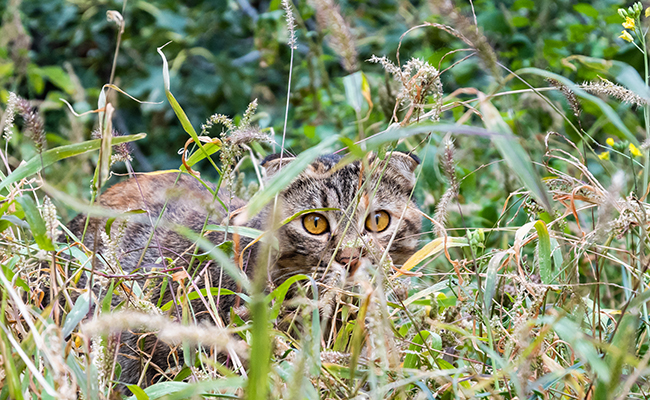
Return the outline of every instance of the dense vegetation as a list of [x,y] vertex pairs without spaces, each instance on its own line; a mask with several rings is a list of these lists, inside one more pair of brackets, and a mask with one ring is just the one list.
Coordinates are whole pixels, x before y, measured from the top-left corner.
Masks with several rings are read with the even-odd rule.
[[[337,314],[337,323],[324,335],[315,302],[292,300],[302,321],[288,330],[280,321],[288,284],[309,286],[301,275],[265,296],[252,284],[249,321],[234,316],[229,327],[248,348],[240,353],[246,369],[200,352],[189,364],[149,388],[130,387],[136,399],[211,397],[284,398],[646,398],[650,391],[648,302],[650,298],[649,203],[650,96],[646,33],[650,12],[639,3],[551,1],[350,1],[316,0],[296,2],[234,0],[218,1],[6,0],[0,3],[0,235],[0,399],[119,398],[114,389],[120,375],[105,347],[109,329],[131,305],[110,306],[122,280],[113,279],[109,290],[91,296],[73,277],[91,272],[92,249],[56,242],[66,223],[79,212],[99,212],[92,204],[98,193],[128,173],[191,168],[205,180],[230,186],[258,207],[282,188],[277,182],[259,190],[254,165],[281,147],[305,160],[345,148],[349,161],[393,149],[412,151],[422,159],[415,193],[425,222],[420,251],[405,265],[370,270],[371,283],[346,292]],[[159,315],[152,308],[172,308],[150,303],[136,311]],[[59,297],[59,310],[43,304],[53,294]],[[85,318],[90,301],[98,305],[92,318]],[[254,134],[233,145],[254,126]],[[158,319],[148,328],[163,330]],[[218,247],[228,254],[232,247],[226,243]]]

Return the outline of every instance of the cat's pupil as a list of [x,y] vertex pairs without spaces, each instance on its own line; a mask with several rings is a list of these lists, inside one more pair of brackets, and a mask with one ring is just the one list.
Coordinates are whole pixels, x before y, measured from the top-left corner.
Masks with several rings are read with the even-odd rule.
[[319,224],[321,224],[321,218],[317,216],[315,216],[314,219],[314,226],[318,229],[319,227],[320,229]]

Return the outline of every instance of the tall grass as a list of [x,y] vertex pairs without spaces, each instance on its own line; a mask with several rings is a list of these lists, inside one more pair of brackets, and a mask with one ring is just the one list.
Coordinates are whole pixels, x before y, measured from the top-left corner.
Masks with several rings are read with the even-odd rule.
[[[0,344],[0,399],[117,399],[120,368],[109,345],[112,332],[131,328],[155,331],[160,339],[179,345],[189,361],[149,387],[129,386],[135,399],[236,398],[520,398],[646,398],[649,392],[648,311],[649,290],[648,225],[650,206],[647,201],[648,142],[641,144],[636,135],[649,125],[639,112],[621,117],[619,105],[632,99],[647,112],[648,81],[625,63],[572,58],[605,68],[599,71],[621,85],[602,80],[578,84],[558,74],[534,68],[512,71],[497,62],[495,52],[474,24],[446,2],[440,2],[453,25],[425,24],[418,29],[441,29],[462,41],[494,77],[485,87],[467,88],[447,95],[439,78],[444,71],[418,59],[392,62],[388,57],[372,57],[397,84],[393,116],[374,134],[360,113],[374,108],[368,77],[351,67],[340,94],[355,112],[356,137],[333,135],[301,153],[250,198],[245,214],[254,216],[319,155],[347,148],[346,163],[397,148],[425,152],[418,178],[421,186],[428,173],[446,177],[435,215],[421,214],[431,228],[421,234],[421,250],[402,266],[392,266],[384,253],[375,267],[360,272],[349,290],[338,290],[333,322],[321,321],[318,305],[325,287],[312,276],[296,275],[274,289],[267,287],[265,272],[250,281],[239,269],[231,235],[216,247],[202,236],[211,229],[256,238],[265,246],[273,246],[273,233],[205,225],[203,232],[184,232],[198,243],[193,257],[207,257],[240,282],[243,309],[232,311],[230,321],[217,321],[214,326],[188,326],[194,317],[188,300],[201,298],[215,316],[223,289],[187,286],[172,304],[148,304],[145,290],[122,271],[109,271],[92,248],[84,246],[80,237],[58,243],[59,233],[69,233],[51,200],[82,212],[114,218],[114,214],[61,192],[47,184],[48,167],[85,153],[97,154],[92,194],[98,194],[108,179],[114,145],[142,139],[145,135],[113,136],[110,122],[111,96],[101,96],[97,109],[101,138],[46,149],[39,135],[39,114],[27,101],[11,95],[1,120],[5,137],[30,131],[39,151],[33,157],[12,170],[8,145],[0,153],[5,169],[0,174]],[[234,188],[241,158],[259,159],[272,149],[262,142],[273,132],[250,130],[256,103],[244,113],[239,124],[220,114],[209,119],[200,135],[171,91],[172,78],[161,46],[165,99],[189,137],[177,170],[196,174],[192,166],[209,165],[220,177],[216,185]],[[356,65],[353,31],[332,2],[318,1],[315,8],[322,26],[334,38],[344,65]],[[524,137],[516,114],[524,99],[560,120],[561,131],[539,132],[538,137]],[[493,227],[474,226],[481,207],[466,200],[496,204],[497,222]],[[138,305],[133,311],[113,304],[126,281]],[[80,273],[108,283],[99,294],[76,286]],[[181,311],[184,323],[171,323],[165,313],[173,308]],[[583,119],[582,107],[598,110],[599,120]],[[283,153],[290,103],[287,98],[281,149]],[[290,83],[296,39],[291,29]],[[420,186],[415,195],[426,202],[430,194]],[[593,137],[602,126],[608,127],[601,142]],[[224,127],[221,137],[210,133],[218,123]],[[262,271],[273,266],[261,255]],[[284,3],[288,14],[293,16],[289,1]],[[456,58],[453,68],[468,58]],[[515,90],[513,81],[527,87]],[[220,161],[209,157],[220,151]],[[292,287],[300,294],[287,296]],[[217,353],[229,355],[226,363]]]

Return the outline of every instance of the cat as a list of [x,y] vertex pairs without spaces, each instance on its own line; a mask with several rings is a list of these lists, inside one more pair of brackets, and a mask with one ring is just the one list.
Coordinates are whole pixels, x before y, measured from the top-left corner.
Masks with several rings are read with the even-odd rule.
[[[376,264],[385,248],[394,264],[401,265],[416,251],[421,227],[420,212],[411,197],[416,178],[414,172],[420,161],[415,155],[395,151],[387,154],[384,160],[371,156],[365,170],[361,161],[343,164],[341,155],[321,155],[279,193],[275,221],[291,220],[276,231],[277,249],[272,250],[268,284],[275,288],[288,278],[297,274],[310,275],[325,288],[321,293],[319,306],[322,318],[331,318],[335,301],[326,288],[341,288],[349,277],[366,263]],[[113,256],[127,275],[137,269],[148,271],[154,266],[159,269],[184,267],[190,276],[204,273],[206,264],[189,266],[194,250],[194,242],[177,231],[179,225],[200,233],[206,225],[240,225],[265,231],[273,217],[273,201],[248,221],[238,221],[245,212],[246,203],[223,190],[218,191],[219,199],[198,180],[187,173],[166,173],[154,175],[140,175],[112,186],[97,199],[100,206],[116,211],[147,210],[113,222],[111,231],[122,229],[118,254]],[[116,359],[121,367],[120,382],[127,384],[139,383],[150,386],[163,371],[174,366],[169,356],[170,348],[152,335],[144,337],[132,332],[123,332],[118,340],[120,351]],[[243,271],[250,277],[254,276],[260,250],[259,243],[249,247],[252,238],[229,234],[228,239],[235,239],[235,254],[242,262]],[[107,260],[108,235],[95,240],[96,233],[105,230],[106,219],[89,218],[84,244],[91,249],[98,243],[98,253]],[[261,163],[267,183],[294,159],[277,154],[266,157]],[[241,291],[235,280],[212,262],[209,267],[211,286]],[[227,322],[231,308],[238,305],[238,296],[218,296],[219,317]],[[203,321],[214,322],[203,301],[195,299],[191,303],[197,323]],[[86,225],[86,216],[80,215],[69,224],[70,230],[80,238]],[[207,239],[217,245],[223,242],[224,233],[213,231],[207,234]],[[162,295],[162,304],[171,300],[175,289],[167,289]],[[149,298],[160,305],[160,284]],[[182,366],[182,354],[177,354],[174,359]],[[104,270],[103,266],[97,262],[97,270]],[[173,261],[162,264],[161,259]],[[228,213],[224,205],[234,212]]]

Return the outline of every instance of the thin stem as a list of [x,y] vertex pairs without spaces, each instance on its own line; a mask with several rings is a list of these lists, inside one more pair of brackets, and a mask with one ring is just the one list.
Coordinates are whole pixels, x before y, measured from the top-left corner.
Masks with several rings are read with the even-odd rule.
[[[644,63],[645,74],[644,75],[646,88],[648,87],[649,79],[649,68],[647,47],[646,38],[646,34],[640,26],[640,19],[638,19],[639,24],[638,33],[641,40]],[[641,184],[641,189],[639,195],[643,196],[647,189],[648,183],[648,179],[650,172],[650,149],[645,151],[644,158],[644,163],[643,178]],[[650,139],[650,104],[646,104],[644,108],[644,113],[646,136],[646,140]]]
[[282,160],[285,147],[285,141],[286,133],[288,122],[288,116],[290,101],[290,93],[292,75],[294,54],[294,48],[292,45],[291,47],[290,66],[289,73],[287,91],[287,95],[285,111],[285,118],[282,137],[280,153],[280,164],[279,168],[282,169]]

